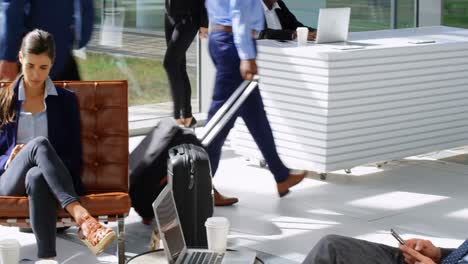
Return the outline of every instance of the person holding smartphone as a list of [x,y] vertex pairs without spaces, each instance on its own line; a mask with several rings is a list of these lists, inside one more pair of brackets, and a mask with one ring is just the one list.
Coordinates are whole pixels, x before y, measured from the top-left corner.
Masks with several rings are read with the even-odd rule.
[[404,263],[411,264],[443,264],[468,263],[468,240],[463,243],[458,249],[449,249],[437,247],[430,241],[428,240],[414,238],[406,240],[398,248],[385,245],[343,236],[335,235],[327,235],[321,239],[309,253],[305,260],[301,263],[306,264],[400,264]]
[[80,177],[83,162],[80,129],[80,116],[77,99],[74,93],[68,90],[55,87],[49,74],[56,57],[56,44],[52,35],[45,31],[36,29],[28,33],[23,39],[18,53],[22,74],[13,82],[0,90],[0,196],[28,196],[30,221],[37,243],[37,257],[41,259],[52,259],[56,257],[56,237],[57,205],[64,209],[78,225],[78,236],[90,249],[94,254],[98,254],[117,237],[112,229],[101,224],[92,216],[81,202],[79,196],[87,193]]

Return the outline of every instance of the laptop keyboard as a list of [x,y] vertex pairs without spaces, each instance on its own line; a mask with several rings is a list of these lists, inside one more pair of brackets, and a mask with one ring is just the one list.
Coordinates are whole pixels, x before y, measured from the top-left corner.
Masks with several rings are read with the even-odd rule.
[[190,252],[188,253],[183,255],[182,264],[221,264],[224,254],[220,253],[210,252]]

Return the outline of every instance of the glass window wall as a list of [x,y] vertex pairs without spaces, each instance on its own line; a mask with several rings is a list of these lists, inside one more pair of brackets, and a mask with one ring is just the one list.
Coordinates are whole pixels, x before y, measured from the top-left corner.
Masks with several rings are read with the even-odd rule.
[[[171,115],[172,109],[172,103],[167,78],[162,63],[166,48],[164,33],[164,0],[95,0],[96,12],[96,20],[94,36],[87,50],[87,58],[79,61],[80,68],[83,79],[88,80],[128,79],[129,83],[129,100],[131,106],[146,105],[145,113],[158,116]],[[300,21],[309,26],[316,27],[319,7],[341,7],[348,6],[352,8],[350,31],[364,31],[411,27],[415,26],[415,0],[284,0],[291,11],[297,16]],[[443,21],[444,25],[468,28],[468,1],[462,0],[443,0]],[[194,42],[188,52],[187,67],[192,85],[193,105],[194,111],[199,110],[197,85],[198,81],[197,64],[197,41]],[[147,118],[148,114],[141,117]]]
[[319,1],[297,0],[285,0],[288,6],[291,10],[302,22],[312,26],[316,26],[318,14],[318,9],[324,7],[332,8],[337,7],[351,7],[351,16],[350,31],[363,31],[378,30],[394,28],[405,28],[415,26],[415,0],[323,0]]
[[468,28],[468,0],[445,0],[443,4],[443,24],[447,26],[459,27],[462,28]]
[[[79,59],[80,72],[83,80],[107,80],[124,79],[129,81],[129,88],[130,120],[134,121],[163,116],[172,116],[172,102],[166,73],[163,67],[163,60],[166,49],[166,43],[164,35],[164,0],[94,0],[96,11],[95,28],[92,40],[87,48],[86,59]],[[197,88],[197,41],[195,40],[192,44],[187,54],[187,69],[192,86],[192,107],[194,112],[198,111]]]
[[328,0],[327,3],[327,7],[351,7],[351,15],[350,30],[354,32],[355,31],[365,31],[386,29],[391,28],[392,18],[391,20],[392,5],[391,0]]

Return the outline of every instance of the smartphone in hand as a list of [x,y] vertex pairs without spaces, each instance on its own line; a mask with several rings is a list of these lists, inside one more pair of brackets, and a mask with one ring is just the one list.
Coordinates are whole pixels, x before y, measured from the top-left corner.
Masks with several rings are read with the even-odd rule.
[[394,229],[390,229],[390,231],[393,237],[402,245],[406,242],[401,238],[401,237]]

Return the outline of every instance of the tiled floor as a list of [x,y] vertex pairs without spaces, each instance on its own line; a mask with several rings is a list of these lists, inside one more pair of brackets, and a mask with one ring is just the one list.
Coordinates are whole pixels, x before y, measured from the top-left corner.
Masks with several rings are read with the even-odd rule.
[[[466,222],[468,218],[468,194],[465,189],[468,184],[468,165],[463,158],[457,158],[458,163],[434,160],[451,155],[468,153],[468,148],[440,152],[398,161],[393,161],[380,169],[365,166],[353,169],[351,175],[340,172],[330,174],[326,181],[321,181],[315,177],[308,178],[284,198],[278,198],[273,178],[268,170],[259,167],[234,154],[230,148],[226,147],[223,153],[223,158],[214,181],[218,190],[225,194],[239,196],[240,202],[233,207],[215,208],[215,214],[228,217],[231,222],[231,231],[229,238],[229,247],[245,247],[256,251],[267,263],[278,264],[282,263],[287,264],[300,263],[316,242],[324,235],[334,233],[395,245],[396,241],[387,232],[393,227],[400,231],[405,239],[414,236],[430,238],[439,246],[455,247],[466,238]],[[75,230],[71,229],[65,234],[59,236],[57,245],[60,263],[116,263],[116,256],[111,256],[115,251],[115,244],[97,259],[74,237]],[[140,224],[138,217],[133,211],[126,220],[127,242],[127,253],[136,254],[146,251],[151,228]],[[0,237],[12,237],[21,240],[23,258],[34,259],[36,249],[33,235],[20,233],[14,228],[0,227]],[[142,139],[130,138],[131,149]]]

